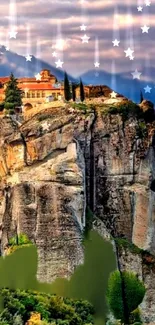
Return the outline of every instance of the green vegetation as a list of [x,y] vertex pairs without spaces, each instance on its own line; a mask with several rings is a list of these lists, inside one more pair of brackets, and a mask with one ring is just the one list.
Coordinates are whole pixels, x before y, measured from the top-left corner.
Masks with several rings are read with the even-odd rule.
[[29,239],[27,235],[25,234],[18,234],[20,235],[16,235],[10,239],[9,240],[9,246],[21,245],[30,244],[32,243]]
[[[94,307],[95,312],[94,319],[96,325],[104,324],[107,310],[105,295],[107,289],[109,274],[116,269],[116,262],[112,244],[102,239],[103,238],[94,231],[91,231],[89,235],[89,240],[85,240],[83,244],[84,248],[84,264],[77,267],[73,274],[69,280],[62,278],[57,279],[52,283],[42,283],[37,280],[36,273],[37,275],[38,258],[37,249],[34,245],[24,244],[20,246],[12,246],[15,247],[22,247],[14,252],[14,253],[0,258],[0,289],[7,288],[11,290],[17,290],[17,288],[21,290],[28,290],[30,289],[34,291],[43,292],[47,294],[55,294],[59,296],[66,297],[73,299],[80,300],[80,299],[89,301]],[[12,309],[15,307],[10,304],[10,308]],[[72,322],[72,325],[76,325],[76,323]],[[104,262],[108,260],[108,264]],[[99,319],[101,323],[97,323]],[[20,306],[22,311],[23,306]],[[5,309],[3,307],[2,313]],[[43,325],[42,323],[37,325]]]
[[124,121],[128,119],[129,117],[134,116],[140,119],[141,118],[143,118],[143,112],[141,108],[136,104],[132,102],[129,101],[129,102],[122,104],[117,105],[119,106],[114,106],[110,107],[108,112],[111,114],[120,114],[124,120]]
[[68,76],[66,72],[64,74],[64,96],[66,101],[69,101],[72,97],[70,87]]
[[88,106],[86,104],[82,103],[71,103],[71,105],[74,109],[78,109],[84,111],[84,113],[86,113],[88,108]]
[[118,247],[122,247],[127,249],[133,253],[134,254],[140,254],[144,251],[132,243],[127,240],[128,239],[122,238],[113,238],[115,242],[118,246]]
[[147,124],[143,121],[139,121],[138,126],[136,132],[139,137],[140,139],[141,137],[141,139],[146,137],[148,133],[146,125]]
[[85,96],[83,83],[81,79],[80,80],[80,98],[82,103],[85,99]]
[[29,320],[32,312],[37,312],[41,315],[41,319],[46,321],[47,324],[52,323],[60,325],[73,325],[94,324],[93,319],[94,309],[92,305],[88,301],[80,299],[81,300],[75,300],[54,295],[32,291],[10,290],[5,288],[0,290],[0,294],[4,299],[4,308],[0,315],[0,321],[5,322],[9,325],[13,325],[15,317],[16,319],[16,325],[18,320],[21,321],[20,325],[25,324],[25,322]]
[[142,91],[140,91],[140,103],[142,103],[144,99]]
[[22,90],[18,88],[18,84],[17,80],[14,76],[13,73],[11,73],[9,83],[8,81],[7,86],[5,92],[5,101],[4,106],[6,110],[7,114],[14,114],[15,110],[16,107],[20,107],[22,104],[22,96],[23,92]]
[[143,120],[147,123],[151,122],[155,120],[155,116],[154,109],[150,107],[145,111],[138,105],[132,102],[133,101],[129,101],[126,103],[120,103],[119,105],[115,106],[110,106],[108,110],[109,111],[105,110],[105,114],[109,113],[112,114],[120,114],[122,117],[124,121],[125,121],[131,117],[135,117],[139,120]]
[[[133,314],[132,312],[136,310],[139,305],[142,301],[144,297],[146,290],[144,285],[142,281],[140,281],[134,273],[125,271],[120,273],[119,271],[115,271],[109,276],[107,295],[107,300],[110,310],[113,314],[116,319],[121,320],[121,323],[124,323],[124,325],[128,325],[130,320],[131,321],[133,322]],[[136,316],[137,318],[137,313]]]

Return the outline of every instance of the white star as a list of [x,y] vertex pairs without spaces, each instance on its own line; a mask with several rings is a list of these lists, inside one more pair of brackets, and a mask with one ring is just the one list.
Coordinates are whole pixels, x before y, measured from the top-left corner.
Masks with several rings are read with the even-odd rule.
[[41,81],[41,77],[40,73],[39,73],[35,75],[36,80],[37,80]]
[[5,47],[6,51],[9,51],[10,48],[7,46]]
[[55,61],[56,67],[57,68],[59,67],[62,68],[62,66],[64,62],[63,62],[59,59],[56,63]]
[[147,27],[145,24],[142,28],[141,26],[142,32],[142,33],[146,33],[144,32],[148,33],[148,31],[150,28],[151,27]]
[[134,56],[132,54],[129,58],[130,60],[134,60]]
[[126,57],[131,57],[134,52],[134,50],[132,50],[129,48],[123,52],[127,53],[126,54]]
[[57,52],[54,51],[52,54],[53,57],[57,57]]
[[142,6],[138,6],[137,8],[138,12],[142,12],[143,8]]
[[119,46],[120,40],[119,42],[116,38],[113,42],[112,40],[113,46]]
[[100,63],[96,61],[95,63],[94,61],[94,64],[95,68],[99,68],[100,64]]
[[26,57],[25,55],[26,61],[31,61],[32,58],[33,57],[28,54]]
[[87,25],[86,27],[83,23],[80,27],[81,31],[85,31],[87,27]]
[[133,75],[133,79],[140,79],[140,75],[143,73],[138,72],[137,68],[133,73],[130,73]]
[[88,43],[88,40],[91,38],[89,37],[85,34],[82,38],[81,36],[82,42],[83,43]]
[[148,93],[146,92],[150,93],[150,91],[152,88],[147,85],[148,86],[144,87],[145,93]]
[[99,73],[97,72],[95,72],[95,77],[98,77],[99,75]]
[[151,2],[152,1],[146,0],[145,0],[145,4],[146,6],[150,6]]
[[10,36],[10,38],[15,38],[16,40],[16,36],[18,32],[16,32],[13,30],[8,33]]
[[115,93],[114,91],[110,94],[111,98],[116,98],[117,93]]

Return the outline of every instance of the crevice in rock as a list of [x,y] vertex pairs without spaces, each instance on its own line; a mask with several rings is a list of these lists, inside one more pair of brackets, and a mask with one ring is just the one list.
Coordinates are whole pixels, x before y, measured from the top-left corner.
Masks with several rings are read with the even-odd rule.
[[21,131],[21,137],[23,142],[24,150],[24,161],[26,166],[28,166],[27,157],[27,145],[23,134]]
[[94,148],[95,136],[94,132],[95,124],[97,120],[97,112],[95,108],[94,109],[94,119],[90,127],[91,136],[90,145],[90,167],[89,165],[90,171],[90,175],[89,194],[89,202],[88,206],[89,206],[91,211],[94,213],[95,211],[95,165]]
[[151,191],[155,192],[155,181],[154,179],[151,183],[150,187]]

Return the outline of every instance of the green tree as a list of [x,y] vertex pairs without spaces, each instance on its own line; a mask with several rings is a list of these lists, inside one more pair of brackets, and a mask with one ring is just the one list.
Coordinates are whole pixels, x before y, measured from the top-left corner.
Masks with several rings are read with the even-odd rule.
[[19,87],[18,89],[18,84],[17,80],[14,76],[13,73],[11,73],[9,83],[8,81],[7,86],[5,92],[5,97],[4,108],[6,109],[7,113],[12,114],[14,113],[16,107],[18,107],[22,105],[22,100],[23,92]]
[[13,318],[13,325],[23,325],[23,321],[21,315],[17,314],[15,314]]
[[82,102],[83,102],[85,98],[84,89],[83,83],[81,79],[80,80],[80,98]]
[[64,94],[65,100],[69,101],[71,98],[72,97],[71,94],[69,81],[67,73],[65,71],[64,76]]
[[140,102],[141,104],[144,99],[142,91],[140,91]]
[[[134,273],[125,271],[120,273],[119,271],[115,271],[109,276],[107,295],[107,301],[110,309],[116,319],[120,319],[122,323],[127,324],[127,319],[129,320],[131,312],[133,312],[138,306],[142,301],[144,297],[146,289],[142,281],[139,280]],[[124,295],[122,291],[122,290],[122,286],[124,290]]]
[[76,90],[75,92],[76,88],[76,85],[73,81],[72,84],[72,98],[75,103],[76,95]]

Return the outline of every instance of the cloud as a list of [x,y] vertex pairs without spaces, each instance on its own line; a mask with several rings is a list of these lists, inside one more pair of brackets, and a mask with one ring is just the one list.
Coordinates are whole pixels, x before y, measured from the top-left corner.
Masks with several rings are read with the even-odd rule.
[[[133,0],[128,1],[116,0],[93,0],[85,1],[83,5],[79,0],[41,0],[16,0],[16,8],[17,16],[14,18],[17,19],[17,39],[8,39],[8,32],[11,27],[11,22],[9,18],[9,1],[1,0],[1,17],[0,42],[5,45],[8,41],[11,50],[26,56],[28,45],[31,46],[31,54],[36,56],[37,46],[37,39],[40,43],[41,53],[40,55],[43,60],[55,65],[52,55],[53,48],[57,50],[59,56],[63,53],[64,67],[69,72],[75,75],[75,76],[94,67],[95,38],[98,37],[99,41],[99,46],[100,68],[108,71],[114,58],[116,61],[116,72],[132,70],[133,65],[145,65],[144,55],[149,51],[150,57],[150,64],[155,66],[154,57],[154,40],[155,18],[155,5],[153,4],[149,7],[144,6],[142,13],[138,12],[137,7],[137,1]],[[135,48],[135,60],[131,62],[125,58],[124,50],[131,45]],[[90,37],[89,43],[82,44],[81,37],[84,33],[79,29],[82,23],[87,24],[87,29],[85,33]],[[120,39],[120,47],[113,47],[112,41],[115,35],[119,35]],[[145,24],[150,26],[149,34],[142,34],[141,27]],[[114,31],[114,14],[116,8],[117,10],[117,24]],[[28,44],[27,33],[27,24],[30,28],[30,40],[31,44]],[[128,19],[131,14],[132,22]],[[63,42],[57,40],[61,38]]]

